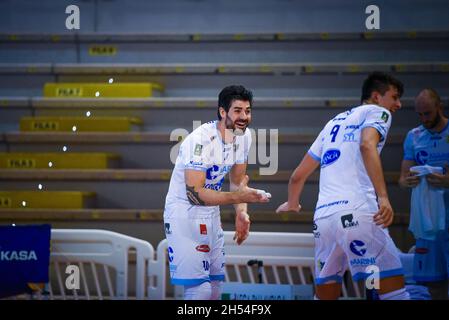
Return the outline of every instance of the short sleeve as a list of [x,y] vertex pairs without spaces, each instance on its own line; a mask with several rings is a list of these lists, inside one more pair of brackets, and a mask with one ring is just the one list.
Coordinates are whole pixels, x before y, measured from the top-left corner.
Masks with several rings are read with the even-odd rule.
[[322,154],[324,137],[323,138],[323,134],[324,128],[317,137],[311,146],[308,151],[308,153],[312,158],[318,162],[321,162],[321,158]]
[[404,153],[403,159],[406,160],[415,161],[414,152],[413,138],[413,134],[412,131],[409,131],[404,141],[403,147]]
[[185,169],[189,169],[202,171],[206,171],[210,166],[210,156],[208,150],[210,142],[210,139],[207,139],[207,136],[201,132],[192,133],[182,144],[180,150],[180,155],[182,163]]
[[368,127],[373,127],[378,131],[381,136],[380,142],[386,140],[387,135],[391,125],[391,113],[387,109],[378,107],[373,107],[368,110],[366,115],[365,120],[361,126],[361,130]]

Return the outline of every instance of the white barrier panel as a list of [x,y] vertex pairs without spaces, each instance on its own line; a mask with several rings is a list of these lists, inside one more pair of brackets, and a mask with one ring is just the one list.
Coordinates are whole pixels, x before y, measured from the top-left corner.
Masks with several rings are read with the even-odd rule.
[[[314,281],[314,238],[312,233],[255,232],[251,232],[249,237],[242,245],[238,246],[233,240],[234,232],[224,231],[226,260],[225,278],[225,282],[277,284],[286,284],[291,286],[302,285],[313,285]],[[354,298],[358,299],[363,298],[364,292],[359,287],[349,279],[343,282],[342,289],[343,299]],[[182,288],[175,286],[175,298],[181,298]],[[166,239],[159,243],[158,249],[162,247],[166,250],[167,246]],[[166,264],[166,261],[161,262],[159,258],[157,263]],[[248,262],[254,263],[249,267]],[[261,261],[264,266],[259,266]]]
[[[162,299],[165,287],[160,285],[165,284],[165,270],[151,270],[156,266],[153,247],[148,242],[110,231],[91,229],[52,229],[51,238],[51,275],[56,279],[56,283],[49,282],[48,289],[51,299],[127,299],[131,298],[142,299],[146,298],[144,285],[148,285],[147,289],[148,297],[155,299]],[[135,255],[135,298],[128,294],[130,255]],[[66,274],[67,266],[71,266],[72,273]]]

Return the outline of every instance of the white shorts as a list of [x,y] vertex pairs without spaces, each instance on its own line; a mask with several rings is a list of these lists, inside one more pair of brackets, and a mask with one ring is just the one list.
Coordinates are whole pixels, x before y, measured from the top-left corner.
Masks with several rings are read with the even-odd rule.
[[171,281],[172,285],[198,285],[207,281],[224,281],[224,271],[225,265],[224,260],[224,235],[220,219],[220,213],[218,208],[212,212],[189,205],[177,205],[176,208],[165,208],[164,215],[164,224],[166,236],[168,243],[168,252],[169,266]]
[[390,236],[388,230],[376,225],[373,220],[374,213],[351,211],[341,211],[327,217],[315,220],[313,225],[315,240],[315,281],[317,285],[324,284],[333,281],[340,283],[345,272],[349,267],[354,281],[364,280],[372,274],[373,266],[377,267],[379,272],[379,279],[395,276],[404,275],[402,265],[398,254],[398,250]]

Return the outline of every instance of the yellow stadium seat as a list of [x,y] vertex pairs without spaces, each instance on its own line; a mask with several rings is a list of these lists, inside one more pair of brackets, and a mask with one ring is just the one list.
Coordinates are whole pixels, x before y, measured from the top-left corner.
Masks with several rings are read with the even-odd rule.
[[110,153],[77,153],[73,152],[67,153],[34,153],[30,152],[26,153],[10,152],[12,153],[0,153],[0,168],[3,169],[66,169],[106,169],[110,167],[113,161],[117,161],[119,159],[119,155]]
[[33,209],[42,208],[77,209],[85,208],[89,201],[95,196],[95,192],[67,191],[0,191],[0,208],[23,208],[21,209],[28,208]]
[[40,117],[23,117],[20,121],[20,131],[48,131],[71,132],[98,132],[105,131],[109,132],[130,131],[132,125],[142,125],[143,123],[140,118],[130,117],[49,117],[44,116]]
[[97,97],[102,98],[146,98],[155,96],[155,91],[163,92],[163,88],[160,84],[154,83],[115,83],[111,84],[105,83],[46,83],[44,86],[44,97],[69,98],[93,98]]

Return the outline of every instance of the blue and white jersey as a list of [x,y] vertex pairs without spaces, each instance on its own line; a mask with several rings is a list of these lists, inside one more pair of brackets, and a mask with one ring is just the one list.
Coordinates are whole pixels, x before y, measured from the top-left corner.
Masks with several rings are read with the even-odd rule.
[[[422,125],[409,131],[404,142],[404,160],[414,161],[417,165],[428,165],[436,167],[441,167],[444,169],[446,164],[449,165],[449,122],[442,131],[438,133],[432,132],[428,130]],[[446,188],[444,196],[446,211],[446,215],[449,221],[449,188]]]
[[367,173],[360,150],[361,133],[364,128],[373,127],[379,132],[381,138],[377,147],[379,154],[384,146],[391,123],[391,115],[388,110],[377,105],[368,104],[356,107],[348,111],[339,114],[328,122],[320,133],[308,152],[314,159],[320,162],[319,198],[316,206],[314,219],[323,218],[343,210],[361,209],[365,212],[374,213],[378,211],[377,197],[372,183]]
[[[181,144],[174,168],[172,174],[168,193],[166,197],[166,207],[174,205],[191,205],[186,196],[185,169],[204,171],[206,174],[205,188],[221,191],[225,176],[231,169],[234,164],[242,164],[247,162],[250,147],[252,140],[251,134],[248,128],[242,136],[235,136],[233,143],[229,143],[225,144],[217,127],[219,121],[211,121],[202,125],[189,134]],[[214,212],[218,206],[205,206],[202,210]]]

